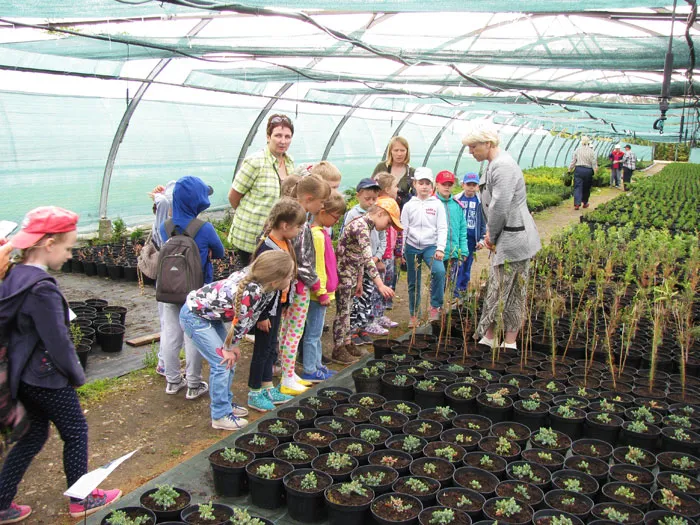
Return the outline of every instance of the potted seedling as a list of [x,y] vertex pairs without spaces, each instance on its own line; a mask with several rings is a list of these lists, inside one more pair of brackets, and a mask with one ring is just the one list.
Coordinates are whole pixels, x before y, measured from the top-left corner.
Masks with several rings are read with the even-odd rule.
[[432,408],[440,405],[444,405],[445,401],[445,394],[446,384],[434,378],[432,379],[424,379],[415,383],[414,388],[414,395],[415,401],[422,409]]
[[491,498],[485,502],[483,512],[486,517],[499,523],[514,524],[525,524],[530,522],[534,513],[533,509],[528,505],[520,503],[514,498]]
[[[494,474],[483,469],[469,466],[467,467],[462,467],[456,470],[454,476],[454,482],[459,486],[476,492],[487,497],[491,497],[500,481]],[[503,470],[505,471],[505,465]]]
[[399,472],[399,475],[403,475],[407,473],[413,458],[409,453],[398,450],[387,449],[373,452],[370,456],[368,462],[371,465],[378,465],[387,466],[393,468]]
[[357,394],[353,394],[349,399],[349,404],[361,406],[368,409],[373,412],[382,410],[383,403],[386,403],[386,398],[380,395],[375,393],[362,392]]
[[451,479],[454,473],[455,469],[454,465],[448,461],[441,458],[424,457],[414,460],[411,464],[409,470],[413,476],[422,476],[431,478],[440,482],[442,487],[446,487],[451,483]]
[[422,525],[455,525],[468,523],[468,517],[464,512],[450,508],[442,507],[431,507],[423,509],[419,515],[419,523]]
[[310,523],[324,520],[327,516],[323,493],[333,482],[332,478],[326,473],[306,468],[302,468],[286,474],[283,481],[287,494],[287,510],[290,517],[303,523]]
[[342,482],[350,479],[350,474],[358,465],[357,459],[346,453],[330,452],[331,453],[321,455],[312,461],[312,468],[319,470],[328,474],[333,478],[334,482]]
[[112,511],[100,521],[101,525],[155,525],[156,521],[155,515],[152,511],[142,507],[123,507]]
[[300,429],[307,428],[313,426],[313,423],[317,416],[316,411],[306,406],[290,406],[278,410],[279,417],[292,420],[298,424]]
[[454,383],[446,388],[445,392],[445,396],[449,405],[456,413],[461,414],[473,413],[476,412],[476,397],[481,393],[481,389],[476,386],[463,382],[459,383]]
[[279,443],[279,440],[274,436],[270,434],[260,433],[253,433],[249,434],[245,434],[236,439],[235,444],[237,448],[249,451],[255,454],[257,459],[264,457],[271,457],[273,451]]
[[379,465],[365,465],[354,470],[351,474],[351,481],[359,481],[367,487],[372,489],[376,495],[380,495],[390,491],[393,483],[397,480],[399,476],[397,471],[390,467]]
[[370,415],[369,420],[371,424],[384,428],[391,432],[393,434],[399,434],[404,425],[409,421],[409,417],[401,413],[387,410],[380,410],[375,412]]
[[630,446],[642,448],[648,450],[654,450],[658,439],[661,432],[659,428],[655,425],[648,424],[641,421],[627,421],[622,424],[620,436],[624,443]]
[[538,487],[530,483],[524,481],[510,480],[501,481],[496,488],[495,495],[497,497],[508,498],[513,497],[519,502],[535,507],[540,507],[544,499],[544,492]]
[[423,454],[427,457],[435,457],[445,459],[451,463],[459,466],[466,452],[461,446],[456,445],[440,441],[436,441],[427,444],[423,450]]
[[602,486],[602,497],[608,501],[615,501],[646,509],[651,501],[651,493],[642,487],[629,482],[610,482]]
[[351,431],[355,428],[355,424],[351,421],[345,418],[330,415],[332,416],[325,416],[318,418],[314,421],[314,427],[331,433],[340,438],[349,436]]
[[335,440],[330,445],[331,451],[343,454],[347,454],[353,457],[357,460],[359,465],[366,465],[368,460],[369,454],[374,451],[373,445],[368,442],[358,438],[347,437]]
[[225,447],[212,452],[209,457],[209,461],[213,475],[215,492],[220,496],[237,497],[248,491],[248,479],[245,473],[246,466],[255,459],[255,453],[245,450]]
[[305,429],[301,429],[294,434],[294,443],[303,443],[315,447],[322,454],[328,452],[330,449],[330,443],[336,439],[335,434],[325,430],[314,428],[309,428]]
[[551,478],[551,473],[547,468],[540,465],[530,463],[523,461],[516,461],[507,465],[506,472],[508,478],[526,482],[544,489],[549,485]]
[[548,415],[549,405],[545,402],[532,398],[528,399],[522,399],[515,402],[513,406],[513,420],[529,427],[533,432],[539,429],[546,424]]
[[443,429],[442,425],[439,423],[434,421],[421,419],[418,419],[407,422],[402,429],[405,434],[414,435],[422,438],[428,441],[432,441],[437,440]]
[[533,446],[565,454],[571,444],[571,439],[564,434],[548,427],[543,427],[531,436],[531,441]]
[[233,509],[226,505],[210,502],[208,503],[202,503],[194,505],[190,505],[181,512],[181,518],[184,523],[214,525],[221,525],[228,523],[233,514]]
[[407,494],[415,497],[424,504],[434,501],[436,495],[441,486],[439,481],[429,477],[421,476],[408,476],[397,479],[392,486],[392,491],[396,493]]
[[315,411],[318,417],[327,416],[332,413],[332,411],[338,404],[330,398],[317,396],[312,396],[299,401],[299,406],[310,408]]
[[422,504],[417,498],[404,494],[399,494],[391,493],[378,496],[372,503],[370,507],[371,513],[375,520],[381,525],[399,524],[403,525],[407,525],[416,521],[418,516],[422,510]]
[[249,480],[251,500],[253,504],[259,507],[267,509],[276,509],[284,504],[285,490],[284,492],[283,477],[294,470],[294,466],[290,463],[276,458],[263,458],[254,460],[246,468]]
[[333,485],[327,488],[324,494],[325,500],[328,507],[329,521],[330,525],[364,525],[366,512],[374,498],[374,492],[358,481],[351,481]]
[[261,433],[270,434],[274,436],[278,439],[279,443],[283,443],[291,441],[293,435],[299,428],[298,424],[294,421],[288,419],[278,418],[272,418],[259,422],[258,429]]
[[233,515],[229,521],[237,525],[274,525],[271,521],[264,518],[257,517],[255,516],[251,516],[247,510],[236,507],[233,507]]
[[591,510],[591,518],[596,519],[607,520],[622,524],[638,524],[642,522],[644,514],[638,509],[629,505],[615,502],[606,502],[595,505]]
[[575,516],[585,521],[589,515],[594,503],[592,499],[578,492],[562,490],[552,490],[545,494],[544,500],[547,507],[560,511],[566,512]]
[[583,525],[583,521],[571,514],[553,509],[542,509],[535,512],[533,518],[533,525]]
[[368,424],[357,425],[352,428],[350,435],[353,437],[361,439],[373,445],[375,451],[386,448],[385,443],[392,435],[391,431],[382,427],[383,426]]
[[369,419],[372,413],[369,409],[358,405],[351,405],[338,405],[333,411],[334,415],[346,418],[356,424],[366,423]]
[[384,371],[376,366],[366,366],[351,372],[355,385],[356,392],[381,394],[381,386],[380,379]]
[[409,434],[398,434],[389,438],[386,442],[386,446],[388,449],[399,450],[407,453],[411,455],[413,459],[415,459],[423,456],[423,450],[427,443],[425,439]]
[[182,510],[189,505],[191,498],[189,492],[183,489],[175,487],[167,484],[159,485],[155,489],[151,489],[143,493],[140,498],[140,505],[153,511],[156,517],[159,522],[169,521],[173,521],[178,519]]
[[289,442],[280,445],[274,449],[273,454],[274,457],[290,463],[297,469],[304,468],[309,468],[313,459],[315,459],[319,454],[318,450],[309,444]]
[[104,352],[114,353],[122,351],[125,329],[124,325],[119,324],[119,316],[108,312],[106,315],[107,322],[98,327],[98,336],[101,347]]

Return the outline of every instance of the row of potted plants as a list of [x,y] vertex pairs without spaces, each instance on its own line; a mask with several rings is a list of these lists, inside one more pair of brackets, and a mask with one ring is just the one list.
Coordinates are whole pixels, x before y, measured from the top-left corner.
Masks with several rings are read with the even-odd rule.
[[109,305],[108,300],[93,298],[84,301],[74,300],[69,301],[69,306],[75,315],[69,326],[71,339],[74,345],[82,366],[87,371],[88,358],[93,348],[99,345],[104,352],[118,352],[122,350],[125,331],[127,308],[119,305]]

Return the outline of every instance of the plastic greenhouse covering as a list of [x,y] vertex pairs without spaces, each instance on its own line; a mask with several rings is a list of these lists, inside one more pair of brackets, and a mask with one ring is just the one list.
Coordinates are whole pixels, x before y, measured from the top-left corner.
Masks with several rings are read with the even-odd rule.
[[[592,136],[597,153],[605,156],[615,144],[633,138],[661,142],[696,142],[698,122],[693,77],[697,32],[695,2],[661,3],[657,0],[522,1],[312,0],[246,1],[234,4],[203,0],[23,0],[0,0],[0,182],[5,197],[2,218],[19,220],[30,207],[51,203],[77,210],[83,226],[94,226],[100,217],[121,217],[132,225],[150,217],[145,193],[157,185],[187,174],[200,176],[215,188],[212,207],[226,209],[229,184],[242,159],[265,146],[265,121],[271,113],[285,113],[294,120],[295,132],[290,152],[296,163],[329,159],[342,170],[346,188],[371,172],[393,135],[405,136],[411,145],[411,164],[463,173],[481,168],[461,145],[461,138],[473,123],[488,120],[499,126],[503,145],[523,167],[567,165],[582,135]],[[662,133],[652,125],[660,117],[659,100],[669,46],[668,110]],[[634,145],[638,158],[650,160],[652,147]]]

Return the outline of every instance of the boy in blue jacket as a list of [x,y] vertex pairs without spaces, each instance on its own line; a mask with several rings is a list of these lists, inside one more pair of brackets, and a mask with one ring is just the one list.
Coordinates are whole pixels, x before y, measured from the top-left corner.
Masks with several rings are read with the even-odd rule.
[[[186,337],[180,325],[179,316],[182,304],[161,303],[161,331],[160,350],[165,364],[166,394],[173,395],[187,387],[186,399],[194,399],[208,392],[208,384],[201,379],[202,357],[190,339]],[[182,234],[191,221],[210,206],[209,196],[214,191],[196,176],[184,176],[177,181],[173,191],[172,220],[177,232]],[[224,257],[224,247],[212,224],[206,221],[194,237],[200,254],[204,284],[212,283],[213,279],[213,269],[211,258],[220,259]],[[184,379],[181,377],[179,352],[185,342],[186,375]],[[169,237],[165,223],[159,228],[164,245]],[[245,417],[248,410],[241,407],[234,407],[234,414],[238,417]]]
[[467,226],[467,245],[469,254],[466,260],[460,267],[455,288],[455,297],[459,297],[460,293],[466,292],[470,279],[470,273],[474,258],[475,251],[481,249],[484,245],[484,240],[486,232],[486,222],[482,213],[481,202],[478,192],[478,187],[480,180],[478,174],[471,172],[464,175],[462,182],[463,191],[456,198],[463,205]]

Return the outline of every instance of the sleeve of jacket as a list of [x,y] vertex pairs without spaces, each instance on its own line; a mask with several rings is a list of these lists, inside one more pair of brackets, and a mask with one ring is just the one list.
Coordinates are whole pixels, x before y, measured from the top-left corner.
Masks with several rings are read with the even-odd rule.
[[461,257],[466,257],[469,255],[468,242],[467,224],[465,215],[462,207],[460,204],[459,225],[459,248]]
[[49,282],[41,282],[36,285],[29,294],[25,303],[26,311],[30,313],[39,336],[54,365],[67,378],[72,386],[79,386],[85,383],[86,379],[70,337],[65,312],[63,298],[54,284]]
[[266,305],[265,296],[259,284],[255,282],[249,282],[242,292],[241,305],[240,310],[236,312],[234,321],[230,329],[233,330],[233,335],[231,347],[237,346],[246,334],[252,331]]
[[327,276],[325,264],[325,238],[322,231],[311,229],[315,251],[315,267],[319,282],[319,287],[316,293],[320,297],[328,294],[326,287],[327,281]]
[[224,246],[217,233],[214,227],[211,223],[207,223],[202,227],[206,229],[207,237],[207,242],[209,247],[211,251],[211,259],[222,259],[225,254]]
[[253,156],[245,159],[244,160],[238,173],[235,174],[232,184],[232,188],[239,193],[243,195],[247,194],[255,184],[259,174],[264,159]]
[[379,162],[375,167],[373,171],[371,176],[373,177],[378,173],[385,171],[389,171],[389,169],[385,163],[383,162]]
[[311,231],[307,224],[295,239],[294,244],[295,252],[297,260],[297,273],[299,280],[313,291],[317,291],[319,286],[319,280],[315,270],[316,261],[314,256],[315,252]]
[[478,241],[484,241],[487,229],[487,220],[485,216],[483,208],[479,200],[478,206],[476,211],[478,219],[479,229],[478,236],[479,234]]
[[382,260],[384,254],[386,250],[387,242],[386,235],[386,231],[379,231],[378,234],[379,241],[379,245],[373,256],[378,258],[378,260]]
[[[405,227],[401,233],[401,248],[400,246],[401,257],[405,253],[405,249],[406,241],[408,237],[409,229],[410,201],[405,204],[401,212],[400,222]],[[397,239],[397,248],[398,246],[398,237]]]
[[511,165],[504,165],[500,163],[495,163],[490,174],[492,189],[492,196],[488,212],[488,226],[491,242],[496,244],[506,224],[507,218],[510,211],[516,184],[515,171],[517,167],[514,163]]
[[361,234],[359,235],[358,240],[362,249],[362,260],[364,263],[365,270],[371,279],[373,280],[380,275],[379,274],[375,263],[372,258],[373,256],[369,231],[363,230]]
[[444,205],[440,202],[438,202],[439,206],[437,206],[437,251],[445,251],[449,229]]

